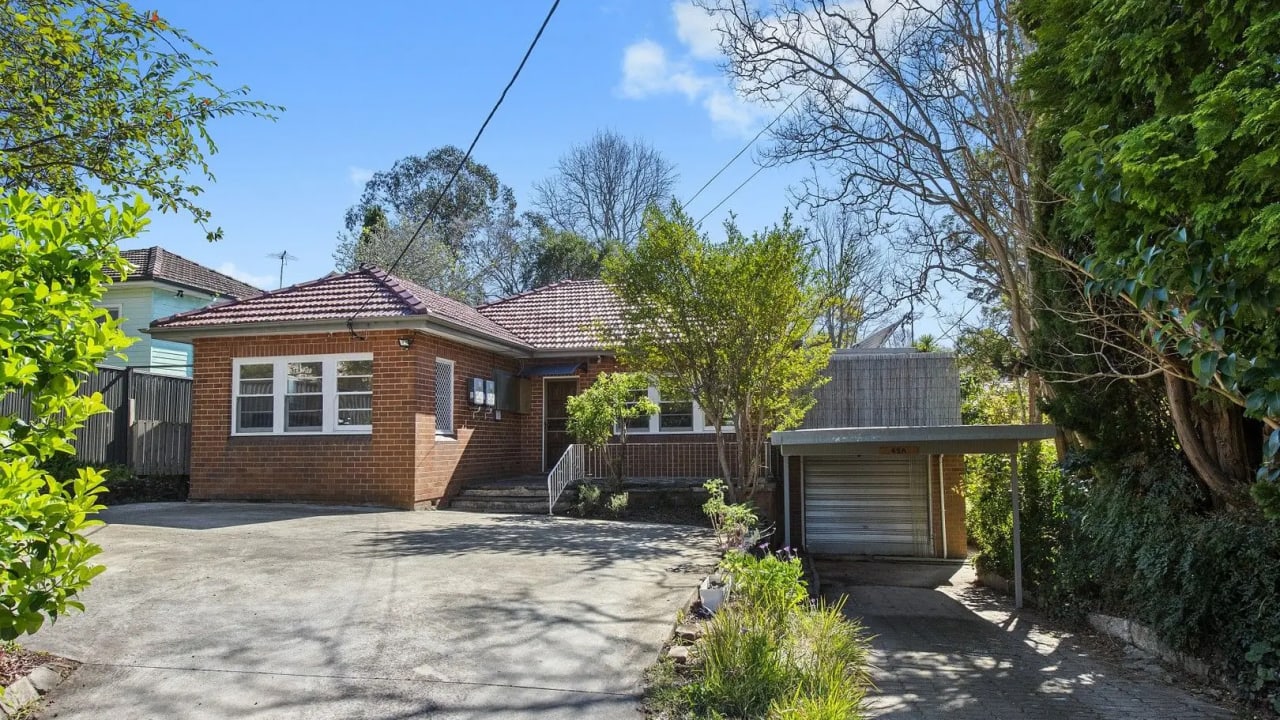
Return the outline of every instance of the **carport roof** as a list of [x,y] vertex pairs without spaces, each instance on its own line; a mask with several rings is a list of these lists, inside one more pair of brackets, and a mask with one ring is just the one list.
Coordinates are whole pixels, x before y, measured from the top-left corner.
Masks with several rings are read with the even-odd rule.
[[945,425],[923,426],[822,428],[773,432],[771,436],[772,445],[779,447],[784,456],[842,455],[871,453],[892,455],[927,454],[953,454],[1015,452],[1020,443],[1053,438],[1057,429],[1053,425],[1035,424],[1031,425]]

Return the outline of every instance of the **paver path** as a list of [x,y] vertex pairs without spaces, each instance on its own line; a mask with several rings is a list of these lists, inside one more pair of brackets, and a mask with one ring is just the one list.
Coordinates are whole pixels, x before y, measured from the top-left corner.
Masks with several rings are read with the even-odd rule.
[[872,717],[900,720],[1078,720],[1207,720],[1231,718],[1233,714],[1189,692],[1094,653],[1073,636],[1047,629],[1030,610],[1014,613],[1008,600],[974,584],[970,566],[848,561],[818,564],[824,596],[848,595],[847,614],[862,620],[873,639],[874,679],[879,689],[870,699]]
[[107,569],[83,597],[88,612],[66,616],[26,644],[86,662],[51,695],[42,717],[63,720],[171,720],[375,718],[636,718],[642,673],[656,659],[677,612],[714,559],[708,532],[695,528],[526,516],[491,516],[452,512],[408,512],[258,504],[171,504],[121,507],[103,514],[109,524],[94,534]]

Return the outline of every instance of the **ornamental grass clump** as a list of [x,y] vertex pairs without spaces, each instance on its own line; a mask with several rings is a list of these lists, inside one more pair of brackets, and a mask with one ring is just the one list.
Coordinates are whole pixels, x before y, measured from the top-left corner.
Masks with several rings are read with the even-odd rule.
[[862,703],[869,680],[867,669],[868,644],[860,626],[844,616],[843,600],[834,604],[809,602],[800,561],[788,554],[757,557],[745,552],[730,552],[721,567],[734,578],[734,592],[727,604],[709,622],[696,650],[701,663],[694,667],[694,678],[683,688],[678,709],[669,714],[686,717],[783,718],[790,720],[862,718]]

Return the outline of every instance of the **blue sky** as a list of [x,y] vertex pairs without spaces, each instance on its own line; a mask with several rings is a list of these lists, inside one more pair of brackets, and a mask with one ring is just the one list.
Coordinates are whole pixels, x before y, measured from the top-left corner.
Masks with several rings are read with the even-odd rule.
[[[355,201],[369,173],[446,143],[465,147],[514,69],[550,3],[533,1],[310,3],[225,1],[214,3],[180,3],[159,12],[211,50],[219,65],[214,75],[222,86],[250,85],[252,97],[287,107],[277,122],[238,118],[215,120],[210,129],[220,149],[210,160],[215,177],[199,200],[225,232],[225,239],[212,245],[186,215],[154,215],[150,230],[124,247],[157,244],[265,288],[275,288],[278,265],[267,253],[285,250],[299,258],[285,269],[285,284],[312,279],[333,269],[332,254],[345,209]],[[678,166],[677,196],[687,198],[773,116],[773,111],[745,103],[733,94],[718,70],[714,34],[699,11],[686,3],[648,0],[563,0],[534,54],[473,155],[514,190],[522,207],[529,210],[533,183],[549,175],[559,155],[603,127],[647,140]],[[759,229],[779,219],[791,203],[787,189],[808,171],[800,166],[765,169],[703,226],[714,231],[728,211],[735,212],[743,229]],[[715,205],[756,169],[748,152],[688,208],[697,218]]]

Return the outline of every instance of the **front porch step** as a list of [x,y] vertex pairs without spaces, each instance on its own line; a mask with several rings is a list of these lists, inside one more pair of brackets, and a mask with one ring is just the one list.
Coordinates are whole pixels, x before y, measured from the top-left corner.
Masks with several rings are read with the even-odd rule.
[[540,486],[485,485],[466,487],[460,491],[458,497],[462,497],[479,499],[484,498],[539,498],[545,503],[547,496],[547,489],[545,484]]
[[[485,498],[479,499],[467,498],[458,496],[449,505],[449,509],[454,510],[473,512],[519,514],[547,514],[547,502],[545,498],[536,499],[530,498]],[[556,504],[558,513],[567,508],[567,504],[562,501]]]
[[[463,511],[497,513],[547,514],[547,490],[545,478],[521,477],[507,479],[476,482],[464,486],[448,505],[448,509]],[[571,489],[563,494],[556,505],[556,513],[561,514],[568,510],[576,494]]]

